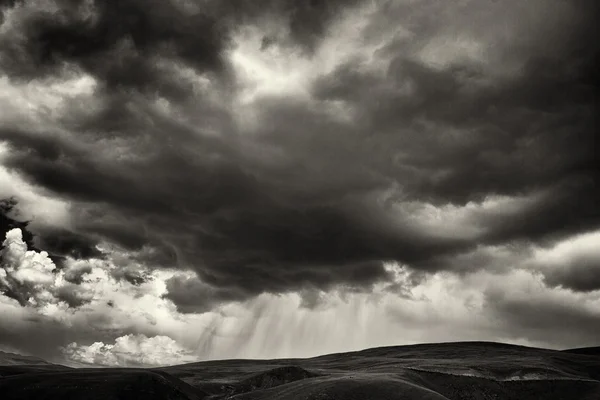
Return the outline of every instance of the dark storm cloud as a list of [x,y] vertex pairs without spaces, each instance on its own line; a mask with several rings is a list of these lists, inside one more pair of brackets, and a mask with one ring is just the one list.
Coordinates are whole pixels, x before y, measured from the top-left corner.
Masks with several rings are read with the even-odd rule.
[[590,292],[600,290],[600,260],[582,260],[578,263],[570,265],[565,265],[560,269],[545,274],[545,283],[553,287],[559,286],[580,292]]
[[22,0],[0,0],[0,7],[7,9],[9,9],[15,6],[16,4],[21,3],[24,1]]
[[117,281],[124,280],[128,282],[133,285],[138,286],[144,283],[149,279],[147,275],[142,272],[131,267],[124,267],[126,268],[121,268],[111,271],[111,274]]
[[[26,221],[19,217],[19,212],[17,208],[18,202],[15,198],[7,198],[5,199],[0,199],[0,233],[3,241],[7,232],[16,228],[21,229],[24,241],[28,246],[30,248],[35,248],[34,243],[34,237],[33,232],[29,231],[28,226],[30,221]],[[0,249],[4,247],[1,245]]]
[[46,228],[38,232],[38,247],[48,252],[49,254],[63,257],[67,256],[76,259],[80,259],[103,258],[103,254],[97,247],[97,241],[86,235],[77,233],[64,229],[58,229]]
[[[66,140],[56,136],[49,132],[24,133],[20,135],[8,130],[0,129],[0,138],[10,143],[12,150],[11,158],[17,163],[22,159],[28,161],[22,165],[14,165],[26,175],[36,177],[36,181],[46,188],[74,199],[85,201],[103,201],[111,203],[131,204],[133,209],[148,210],[168,208],[168,204],[163,200],[149,196],[141,191],[141,187],[132,186],[127,176],[136,173],[133,169],[138,166],[133,163],[122,163],[111,168],[109,164],[102,164],[103,160],[99,160],[91,154],[95,149],[75,148]],[[11,166],[11,160],[6,165]]]
[[490,316],[503,326],[503,330],[510,336],[516,339],[525,338],[539,341],[543,343],[559,343],[565,347],[581,345],[594,345],[597,341],[597,333],[600,328],[600,314],[588,308],[584,308],[577,302],[570,302],[560,298],[512,298],[510,294],[495,289],[486,293],[486,310]]
[[561,287],[576,292],[591,292],[600,290],[600,253],[597,242],[600,237],[597,233],[587,233],[554,248],[554,255],[551,251],[549,256],[543,257],[537,262],[539,271],[543,275],[545,284],[551,287]]
[[[597,108],[597,56],[589,48],[585,60],[574,60],[575,55],[561,53],[552,59],[532,59],[520,74],[499,86],[480,85],[476,83],[478,71],[469,71],[469,65],[438,70],[400,55],[392,64],[385,81],[361,74],[359,65],[347,65],[327,76],[315,88],[315,95],[324,99],[359,103],[361,112],[370,119],[369,128],[382,131],[402,154],[407,166],[419,169],[427,177],[409,186],[419,200],[425,198],[443,204],[449,201],[460,204],[492,194],[512,195],[570,180],[589,180],[598,169],[594,126]],[[410,96],[398,95],[396,90],[382,90],[375,102],[363,96],[369,89],[395,83],[399,86],[409,81],[414,89]],[[475,75],[472,82],[469,73]]]
[[288,1],[287,7],[290,11],[290,29],[292,38],[305,47],[309,51],[313,50],[315,45],[323,35],[331,20],[342,12],[345,7],[357,3],[357,0],[310,0],[312,1],[300,2]]
[[593,205],[600,199],[595,180],[596,173],[590,171],[589,173],[573,174],[570,179],[565,177],[559,184],[550,187],[541,197],[540,202],[528,206],[511,218],[497,218],[490,222],[490,232],[484,239],[486,243],[497,244],[517,239],[538,241],[543,244],[571,234],[582,232],[597,228],[600,218],[599,209]]
[[18,17],[19,31],[2,35],[2,69],[11,76],[25,79],[55,74],[67,63],[73,64],[94,75],[110,89],[129,88],[145,91],[163,91],[169,95],[183,94],[186,90],[157,69],[155,57],[165,55],[201,70],[213,71],[221,69],[222,65],[220,54],[226,38],[214,19],[201,13],[187,13],[173,2],[131,0],[115,2],[74,0],[58,0],[41,9],[22,9]]
[[[441,13],[424,12],[407,22],[417,37],[408,45],[392,41],[378,51],[391,61],[386,75],[370,74],[351,61],[317,81],[311,89],[316,105],[288,98],[256,100],[258,126],[250,135],[235,124],[235,109],[209,102],[210,89],[194,98],[188,85],[158,67],[157,59],[167,58],[200,74],[213,74],[213,84],[234,78],[225,56],[234,31],[230,21],[259,21],[272,13],[289,24],[292,39],[311,53],[338,12],[347,5],[342,2],[268,2],[234,11],[229,4],[210,6],[205,12],[183,9],[172,2],[128,0],[115,3],[97,2],[89,13],[82,2],[56,2],[70,6],[53,15],[46,11],[26,11],[0,40],[2,71],[13,79],[52,77],[68,62],[94,76],[101,86],[95,94],[102,107],[82,111],[76,108],[60,122],[75,133],[71,139],[52,132],[20,132],[13,127],[0,127],[0,138],[11,146],[5,164],[35,184],[71,201],[78,212],[75,236],[43,237],[42,242],[66,255],[95,258],[94,243],[105,240],[140,254],[150,264],[194,269],[202,281],[169,280],[167,296],[183,311],[204,310],[220,302],[242,299],[264,292],[276,293],[311,288],[326,290],[337,285],[369,288],[374,282],[391,279],[382,262],[397,261],[424,271],[459,269],[453,259],[481,244],[501,244],[517,240],[534,242],[599,226],[595,124],[598,62],[595,46],[583,38],[591,29],[591,17],[581,19],[578,29],[567,31],[549,54],[544,36],[531,34],[520,48],[498,42],[499,58],[510,55],[524,62],[521,69],[500,76],[469,60],[435,67],[417,58],[415,50],[441,31],[434,22]],[[423,232],[408,222],[408,216],[394,212],[393,206],[408,200],[436,205],[462,205],[496,195],[518,196],[545,192],[541,201],[519,209],[509,216],[476,216],[473,224],[485,227],[481,236],[471,238]],[[320,107],[333,99],[353,109],[357,122],[350,124],[333,118]],[[372,25],[385,27],[392,15],[400,24],[409,17],[382,11]],[[154,104],[156,92],[168,100],[176,112],[163,112]],[[402,89],[407,84],[412,92],[407,96]],[[155,252],[142,253],[145,245]]]
[[[265,15],[271,15],[289,26],[291,41],[310,52],[323,35],[329,21],[353,1],[328,0],[304,2],[289,1],[229,2],[210,2],[200,5],[175,1],[143,0],[130,0],[115,2],[75,0],[56,0],[46,9],[28,9],[18,15],[19,31],[2,35],[0,42],[2,46],[0,68],[11,77],[26,79],[54,75],[68,63],[79,67],[96,77],[110,90],[134,89],[149,93],[160,93],[171,98],[181,98],[189,94],[189,87],[164,72],[157,64],[158,58],[163,57],[203,72],[224,73],[226,68],[221,52],[230,46],[229,33],[240,22],[255,22]],[[7,1],[5,7],[18,7],[26,3]]]
[[[289,39],[291,45],[298,47],[308,54],[312,54],[319,41],[323,38],[331,22],[348,8],[360,3],[360,0],[313,0],[300,2],[293,0],[261,0],[250,2],[242,0],[231,0],[233,1],[215,2],[214,6],[217,14],[231,21],[236,24],[249,22],[259,24],[267,22],[269,18],[276,18],[288,28],[289,37],[277,39]],[[267,42],[263,41],[263,46]]]
[[86,294],[77,284],[73,284],[60,287],[56,292],[55,295],[58,300],[63,301],[71,308],[75,309],[80,307],[90,302],[93,296],[86,296]]
[[16,4],[21,3],[24,1],[22,0],[0,0],[0,24],[2,24],[3,23],[5,18],[4,14],[8,9],[13,8]]
[[163,296],[172,301],[177,306],[177,310],[182,313],[203,313],[211,310],[221,302],[244,300],[248,295],[233,289],[216,289],[195,278],[176,276],[166,281],[167,293]]

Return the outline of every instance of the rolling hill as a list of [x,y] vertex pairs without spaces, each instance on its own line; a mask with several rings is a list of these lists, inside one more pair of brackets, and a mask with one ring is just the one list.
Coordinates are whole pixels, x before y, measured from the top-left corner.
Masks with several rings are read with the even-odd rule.
[[42,359],[36,357],[28,356],[0,351],[0,365],[52,365],[52,364]]
[[594,349],[581,349],[560,351],[484,342],[461,342],[375,348],[354,352],[327,355],[306,359],[252,360],[233,360],[211,361],[149,369],[98,368],[90,369],[70,369],[52,364],[18,365],[13,357],[11,365],[0,367],[0,392],[4,400],[23,399],[53,400],[58,399],[132,399],[215,400],[226,399],[249,400],[269,399],[344,400],[379,399],[406,400],[420,399],[441,400],[526,400],[530,399],[569,400],[600,400],[600,357]]

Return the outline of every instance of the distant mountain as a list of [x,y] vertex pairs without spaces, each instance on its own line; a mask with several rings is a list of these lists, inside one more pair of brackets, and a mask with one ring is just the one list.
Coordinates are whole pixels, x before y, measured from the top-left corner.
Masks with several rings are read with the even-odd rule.
[[0,351],[0,366],[13,365],[50,365],[52,364],[40,358],[35,357],[31,356],[26,356],[18,354],[5,352]]

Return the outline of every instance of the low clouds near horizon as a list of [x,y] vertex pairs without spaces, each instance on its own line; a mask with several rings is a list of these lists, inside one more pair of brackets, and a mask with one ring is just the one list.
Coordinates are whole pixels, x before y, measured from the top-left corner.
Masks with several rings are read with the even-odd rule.
[[[575,291],[546,283],[554,270],[544,270],[546,261],[570,263],[585,256],[585,244],[600,237],[600,232],[561,243],[550,249],[532,249],[508,271],[479,271],[463,275],[445,272],[418,277],[408,268],[395,264],[386,264],[386,271],[393,277],[390,282],[375,285],[368,293],[343,290],[324,292],[304,292],[279,295],[263,294],[250,300],[227,302],[218,306],[212,291],[192,273],[175,270],[149,270],[142,265],[130,266],[130,274],[145,277],[139,280],[123,279],[116,261],[121,255],[114,253],[107,260],[80,261],[69,259],[58,269],[44,252],[26,251],[18,229],[12,229],[7,235],[2,252],[3,263],[0,272],[0,307],[3,313],[3,322],[0,326],[0,340],[4,350],[25,352],[70,365],[149,366],[182,363],[208,359],[304,357],[386,345],[465,340],[487,340],[556,348],[574,347],[595,344],[600,317],[600,293]],[[506,248],[485,249],[498,256],[492,263],[504,260]]]
[[[593,332],[600,330],[600,219],[596,128],[599,51],[594,43],[598,6],[595,1],[371,1],[269,2],[205,1],[23,1],[0,2],[0,197],[18,200],[2,221],[32,221],[26,226],[3,226],[6,237],[0,273],[0,302],[15,325],[0,324],[0,346],[77,361],[130,365],[148,340],[185,357],[298,356],[380,345],[431,340],[490,339],[559,347],[596,344]],[[357,325],[363,330],[339,345],[329,340],[319,345],[315,335],[333,314],[340,329]],[[48,332],[46,347],[21,337],[35,326]],[[121,315],[138,308],[141,317],[128,322]],[[367,322],[397,335],[378,334],[367,329]],[[287,326],[271,326],[282,312]],[[94,321],[95,330],[85,328],[84,321]],[[26,243],[27,231],[34,234],[33,243]],[[155,363],[160,354],[141,363]]]

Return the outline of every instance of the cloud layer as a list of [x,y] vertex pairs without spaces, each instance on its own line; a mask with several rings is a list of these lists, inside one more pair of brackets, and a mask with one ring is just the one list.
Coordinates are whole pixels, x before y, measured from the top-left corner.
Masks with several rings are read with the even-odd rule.
[[[383,284],[400,297],[439,277],[473,283],[472,276],[502,276],[504,280],[536,280],[542,292],[514,294],[483,285],[478,295],[489,311],[526,339],[559,343],[526,326],[534,309],[548,309],[540,327],[570,314],[584,341],[598,317],[586,307],[559,307],[558,300],[593,302],[600,288],[598,229],[600,225],[596,128],[599,53],[593,41],[599,8],[593,0],[470,1],[326,1],[301,3],[290,1],[234,2],[182,0],[158,1],[32,0],[0,2],[0,196],[18,198],[20,210],[4,210],[3,230],[9,232],[3,253],[0,289],[24,309],[68,308],[75,316],[88,307],[98,319],[121,320],[119,307],[137,307],[144,296],[172,319],[204,319],[226,306],[251,307],[258,298],[298,299],[299,312],[319,311],[331,296],[372,296]],[[117,337],[174,337],[176,332],[118,326],[113,333],[87,337],[71,348],[73,356],[109,358]],[[15,228],[35,233],[35,249],[21,240]],[[391,265],[400,265],[410,278],[400,282]],[[109,295],[111,288],[126,291],[126,298]]]
[[[193,274],[176,271],[151,272],[140,266],[136,272],[146,278],[142,281],[130,281],[114,276],[116,254],[109,260],[67,261],[63,270],[54,269],[54,279],[38,279],[34,291],[29,291],[30,300],[21,304],[18,297],[3,285],[0,306],[4,321],[0,325],[0,342],[3,348],[39,355],[53,361],[71,365],[150,366],[182,363],[208,359],[241,358],[301,357],[393,344],[462,340],[487,340],[556,348],[594,345],[600,325],[600,290],[580,292],[546,283],[553,269],[546,264],[549,255],[563,254],[566,248],[572,257],[594,233],[559,243],[550,249],[533,248],[524,250],[510,262],[513,268],[494,271],[479,270],[461,274],[446,272],[418,276],[412,269],[389,263],[385,268],[393,281],[375,285],[370,292],[340,289],[327,292],[312,290],[283,295],[261,295],[251,300],[230,299],[224,304]],[[495,264],[505,261],[508,249],[493,247],[480,250],[470,257]],[[13,269],[24,271],[40,253],[29,250],[29,256]],[[19,232],[11,231],[7,236],[13,240],[9,252],[23,242],[14,241]],[[33,332],[43,333],[35,339],[31,340]],[[4,264],[3,275],[10,269]],[[68,278],[77,284],[65,283]]]

